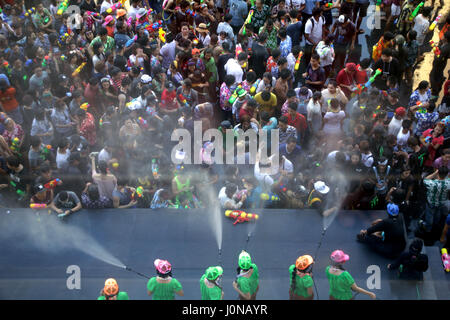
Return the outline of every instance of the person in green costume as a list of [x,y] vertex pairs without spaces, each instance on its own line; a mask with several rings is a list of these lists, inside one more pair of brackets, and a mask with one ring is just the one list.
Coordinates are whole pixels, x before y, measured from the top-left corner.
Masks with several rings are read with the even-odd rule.
[[313,286],[314,284],[313,280],[311,276],[312,268],[313,262],[314,264],[313,258],[309,255],[304,255],[299,257],[296,261],[295,266],[294,264],[289,267],[289,274],[291,275],[290,282],[290,287],[289,292],[290,300],[313,300],[314,298]]
[[101,290],[100,295],[97,299],[98,300],[129,300],[129,298],[127,292],[121,291],[119,291],[119,287],[116,280],[112,278],[110,278],[105,281],[105,285],[103,289]]
[[329,292],[329,296],[330,300],[352,300],[354,297],[352,291],[365,294],[369,296],[373,299],[376,299],[376,295],[357,286],[353,278],[348,271],[343,268],[344,263],[349,260],[349,256],[341,250],[335,250],[331,255],[331,265],[326,267],[326,275],[328,279],[330,288]]
[[219,266],[212,266],[207,268],[200,280],[200,285],[202,300],[222,300],[224,295],[223,290],[220,284],[222,277],[223,272],[223,268]]
[[194,188],[191,184],[191,178],[189,173],[185,172],[181,169],[175,176],[172,181],[172,192],[175,197],[175,201],[174,203],[179,206],[181,205],[180,198],[184,198],[190,200],[194,199],[193,198],[193,192]]
[[149,296],[153,296],[152,300],[175,300],[175,294],[181,296],[185,296],[181,285],[179,281],[172,277],[172,267],[170,263],[166,260],[157,259],[153,262],[156,269],[157,275],[158,276],[150,278],[147,284],[147,291]]
[[238,263],[237,274],[238,272],[237,279],[233,283],[234,289],[238,292],[240,300],[256,300],[256,295],[259,289],[259,277],[258,268],[256,264],[252,263],[250,255],[245,251],[243,249],[239,256]]

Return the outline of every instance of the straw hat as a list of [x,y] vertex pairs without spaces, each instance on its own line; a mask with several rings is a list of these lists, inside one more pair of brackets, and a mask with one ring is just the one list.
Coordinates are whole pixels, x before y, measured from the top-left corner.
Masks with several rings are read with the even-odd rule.
[[205,32],[209,33],[209,31],[205,23],[200,23],[198,27],[195,29],[199,32]]

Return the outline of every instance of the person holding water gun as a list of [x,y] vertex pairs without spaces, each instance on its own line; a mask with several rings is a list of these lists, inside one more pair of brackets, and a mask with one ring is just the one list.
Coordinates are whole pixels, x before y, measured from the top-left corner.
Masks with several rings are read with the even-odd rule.
[[259,289],[259,276],[258,269],[257,265],[253,263],[250,255],[245,251],[243,249],[239,256],[238,261],[237,275],[236,279],[233,283],[233,287],[239,295],[239,300],[256,300],[256,296]]

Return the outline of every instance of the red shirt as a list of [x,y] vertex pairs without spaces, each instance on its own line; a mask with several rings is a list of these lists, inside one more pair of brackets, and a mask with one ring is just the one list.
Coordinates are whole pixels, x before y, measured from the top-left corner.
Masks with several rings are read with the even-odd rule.
[[243,116],[247,115],[251,118],[250,119],[254,117],[254,111],[251,111],[249,108],[248,110],[243,107],[241,107],[239,113],[239,120],[242,121]]
[[170,92],[166,89],[164,89],[161,95],[161,108],[164,109],[169,110],[173,110],[178,108],[178,104],[177,103],[173,101],[176,97],[176,91],[174,90],[171,92]]
[[432,134],[434,129],[431,128],[423,132],[422,136],[425,138],[430,137],[432,138],[431,143],[428,148],[428,157],[424,163],[425,166],[427,166],[431,167],[435,159],[436,153],[437,150],[432,146],[435,145],[443,145],[444,141],[444,137],[441,133],[441,135],[437,137],[432,137]]
[[[345,68],[338,73],[336,80],[338,85],[342,85],[341,84],[349,86],[353,85],[355,81],[354,76],[353,76],[345,71]],[[348,88],[344,87],[341,87],[342,90],[347,97],[348,98],[350,97],[351,93],[351,92]]]
[[18,103],[15,97],[16,91],[17,90],[13,87],[8,87],[3,93],[0,89],[0,102],[5,112],[9,112],[14,110],[18,107]]
[[364,84],[368,81],[368,77],[367,72],[359,70],[360,66],[359,63],[356,68],[357,68],[357,70],[354,76],[356,84]]
[[288,125],[290,125],[296,128],[297,130],[297,132],[299,132],[303,134],[307,128],[307,124],[306,119],[304,116],[297,112],[294,119],[292,118],[290,113],[283,114],[288,118]]

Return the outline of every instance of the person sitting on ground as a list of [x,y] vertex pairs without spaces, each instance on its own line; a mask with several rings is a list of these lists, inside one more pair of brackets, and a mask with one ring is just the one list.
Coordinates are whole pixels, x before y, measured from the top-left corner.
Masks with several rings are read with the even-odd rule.
[[409,245],[409,250],[404,252],[398,257],[394,263],[388,264],[387,268],[390,270],[398,270],[398,274],[400,278],[404,279],[408,279],[423,280],[423,274],[428,268],[428,256],[421,253],[423,246],[423,241],[420,239],[414,239],[410,246]]

